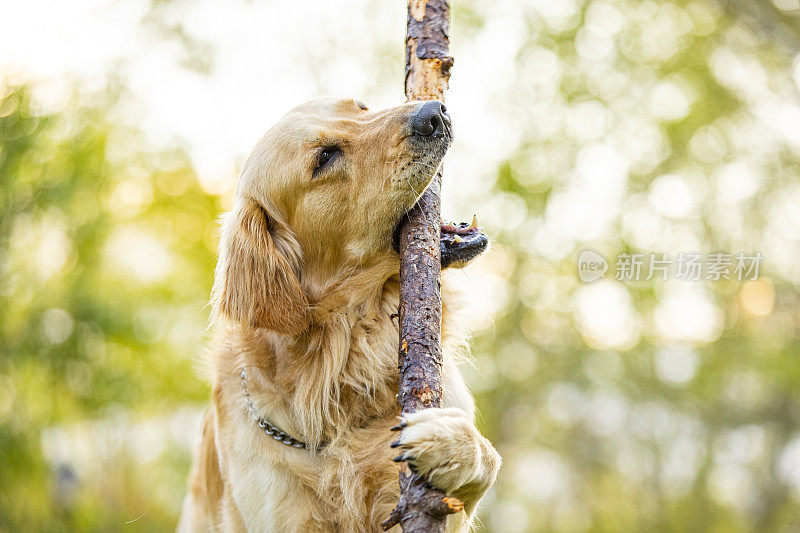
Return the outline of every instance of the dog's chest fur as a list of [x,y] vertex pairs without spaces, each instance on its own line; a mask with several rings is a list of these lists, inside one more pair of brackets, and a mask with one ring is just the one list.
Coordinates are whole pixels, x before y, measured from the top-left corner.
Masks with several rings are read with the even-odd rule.
[[233,331],[226,333],[235,337],[224,344],[238,347],[240,353],[234,354],[227,350],[218,361],[222,375],[239,375],[237,368],[246,368],[250,377],[250,391],[260,412],[285,431],[311,444],[333,440],[342,432],[363,426],[373,420],[396,414],[398,328],[397,317],[398,288],[395,280],[389,280],[374,298],[346,310],[330,313],[323,323],[311,328],[306,334],[292,339],[270,333],[248,333]]
[[[397,384],[398,322],[397,318],[398,286],[393,278],[371,299],[343,313],[332,314],[328,323],[292,340],[269,333],[251,334],[236,330],[221,331],[214,349],[216,430],[223,479],[227,469],[240,486],[232,488],[231,497],[253,528],[280,517],[279,522],[310,530],[323,518],[342,525],[352,516],[375,515],[375,521],[383,520],[397,498],[397,466],[392,462],[388,443],[393,435],[387,429],[395,423],[399,410],[396,398]],[[245,408],[239,375],[242,368],[248,369],[248,387],[259,412],[272,423],[293,436],[313,445],[327,442],[325,453],[316,455],[279,444],[262,433]],[[463,383],[445,343],[445,404],[472,410],[472,400]],[[283,504],[301,495],[308,503],[309,516],[301,517],[281,511]],[[451,331],[445,314],[444,331]],[[385,455],[386,461],[374,460]]]

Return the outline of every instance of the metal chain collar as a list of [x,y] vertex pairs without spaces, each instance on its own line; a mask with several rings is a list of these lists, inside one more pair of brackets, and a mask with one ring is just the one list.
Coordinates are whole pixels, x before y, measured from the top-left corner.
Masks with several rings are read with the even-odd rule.
[[[264,419],[258,413],[248,390],[245,370],[243,368],[240,375],[242,389],[246,406],[252,417],[260,428],[269,436],[285,445],[300,449],[315,450],[313,446],[292,437]],[[316,451],[325,447],[325,442],[316,449]]]

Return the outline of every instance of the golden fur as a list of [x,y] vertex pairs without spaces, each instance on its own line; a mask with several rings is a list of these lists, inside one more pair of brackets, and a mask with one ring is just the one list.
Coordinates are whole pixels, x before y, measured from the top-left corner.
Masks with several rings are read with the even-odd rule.
[[[409,118],[421,104],[412,103],[373,113],[354,100],[318,100],[292,110],[262,138],[242,170],[235,207],[224,219],[213,294],[213,403],[206,415],[178,531],[377,532],[398,499],[398,464],[390,460],[399,451],[434,484],[465,502],[465,512],[449,517],[448,530],[466,529],[479,499],[494,481],[501,459],[473,425],[473,402],[457,369],[455,353],[465,338],[452,317],[451,291],[445,283],[443,328],[445,409],[430,409],[408,416],[401,435],[388,431],[398,421],[397,386],[398,328],[397,324],[399,259],[391,244],[392,230],[428,184],[448,146],[434,145],[422,150],[409,139]],[[320,452],[292,448],[265,436],[245,407],[240,375],[243,368],[247,371],[248,388],[259,414],[287,433],[314,446],[328,442]],[[332,145],[341,150],[328,164],[317,170],[321,148]],[[400,435],[400,450],[388,445]]]

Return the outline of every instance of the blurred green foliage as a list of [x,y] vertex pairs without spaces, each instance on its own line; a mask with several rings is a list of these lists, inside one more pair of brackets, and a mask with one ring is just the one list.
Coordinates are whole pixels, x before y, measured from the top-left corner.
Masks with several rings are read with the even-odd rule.
[[[511,129],[508,148],[489,175],[454,192],[459,209],[475,207],[495,242],[493,253],[479,261],[473,280],[492,289],[476,293],[494,313],[473,343],[478,366],[468,374],[481,412],[479,425],[504,456],[505,465],[480,514],[489,531],[793,531],[800,528],[800,341],[800,268],[798,64],[800,6],[791,1],[590,1],[494,3],[453,2],[454,94],[468,61],[459,50],[487,51],[500,65],[485,89],[492,124]],[[30,86],[14,86],[0,95],[0,531],[61,531],[168,530],[174,527],[190,463],[189,439],[208,394],[201,361],[221,199],[203,190],[185,152],[173,147],[150,151],[141,132],[121,124],[119,106],[129,96],[119,87],[89,94],[76,90],[63,110],[38,111]],[[622,253],[695,251],[764,251],[765,261],[759,282],[613,282],[613,256]],[[212,72],[211,45],[182,26],[160,22],[158,13],[170,2],[156,3],[146,21],[190,48],[185,62],[196,71]],[[375,94],[398,82],[400,48],[385,36],[375,37],[375,70],[366,92]],[[576,276],[576,253],[587,247],[599,250],[612,264],[606,281],[584,286]],[[336,72],[333,57],[349,53],[341,43],[295,63],[321,85]]]
[[[607,278],[614,277],[614,257],[621,253],[650,252],[764,250],[776,225],[792,224],[788,218],[776,223],[776,199],[787,195],[796,200],[797,144],[774,133],[775,118],[762,116],[764,102],[785,97],[796,105],[797,89],[798,12],[787,13],[768,3],[752,2],[593,2],[571,9],[559,3],[521,11],[529,32],[515,59],[517,68],[497,90],[498,100],[521,113],[520,145],[500,166],[487,205],[500,198],[487,221],[500,251],[491,268],[502,281],[502,305],[489,332],[476,338],[477,369],[470,378],[481,410],[482,427],[504,456],[505,465],[483,519],[491,531],[793,531],[798,528],[797,443],[800,420],[799,327],[797,279],[792,266],[771,264],[769,251],[759,284],[728,281],[694,282],[721,317],[720,329],[703,339],[690,339],[670,327],[707,319],[708,312],[682,308],[683,320],[663,321],[664,304],[680,282],[631,282],[617,294],[618,285],[586,286],[576,276],[576,257],[586,247],[601,250],[612,266]],[[572,188],[614,173],[614,168],[580,168],[587,146],[609,147],[628,172],[623,194],[570,195]],[[734,201],[723,200],[733,187],[720,170],[743,161],[756,162],[759,186]],[[674,175],[689,186],[694,208],[678,214],[675,197],[660,196],[657,181]],[[688,108],[671,116],[667,109],[674,99],[657,100],[659,84],[673,82],[688,89]],[[570,127],[587,101],[598,109],[602,126]],[[492,6],[467,5],[464,16],[472,25],[492,19]],[[794,230],[773,246],[797,259]],[[612,215],[591,220],[597,203],[613,201]],[[509,224],[509,206],[521,205],[522,221]],[[571,234],[551,221],[570,223],[577,218],[579,230]],[[608,331],[630,318],[620,337]],[[614,318],[618,306],[631,312],[624,318]],[[672,373],[688,360],[686,376]],[[596,295],[602,305],[583,311]],[[754,310],[753,293],[767,308]],[[708,149],[705,136],[710,130],[716,138]],[[524,111],[526,105],[543,104],[539,111]],[[548,233],[567,235],[550,243]]]
[[[124,412],[155,415],[177,401],[204,401],[208,392],[193,363],[201,348],[210,273],[213,269],[215,221],[220,206],[201,189],[181,152],[143,153],[136,150],[137,132],[123,130],[108,121],[110,102],[80,103],[56,115],[34,114],[26,87],[9,90],[0,100],[0,304],[0,472],[0,531],[111,530],[142,514],[135,529],[171,523],[184,486],[189,458],[166,449],[158,466],[144,470],[121,450],[109,450],[99,441],[97,450],[86,450],[86,458],[104,474],[89,486],[79,482],[70,464],[47,464],[43,456],[42,431],[48,426],[103,418],[120,421],[118,431],[136,433],[137,425],[125,422]],[[166,255],[163,276],[155,284],[137,266],[137,253]],[[139,233],[153,235],[154,243],[130,251],[127,259],[117,255],[136,243]],[[151,481],[161,480],[175,492],[154,498]],[[116,260],[119,268],[108,268]]]

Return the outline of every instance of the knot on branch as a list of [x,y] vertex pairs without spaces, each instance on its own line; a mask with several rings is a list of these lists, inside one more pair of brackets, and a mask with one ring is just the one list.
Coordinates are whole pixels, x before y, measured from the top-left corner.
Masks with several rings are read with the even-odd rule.
[[447,515],[457,513],[463,510],[463,502],[457,498],[445,496],[439,491],[430,486],[425,480],[413,473],[402,473],[400,482],[402,490],[402,494],[398,503],[388,519],[381,524],[384,532],[401,523],[404,533],[427,533],[438,530],[435,525],[443,525]]

